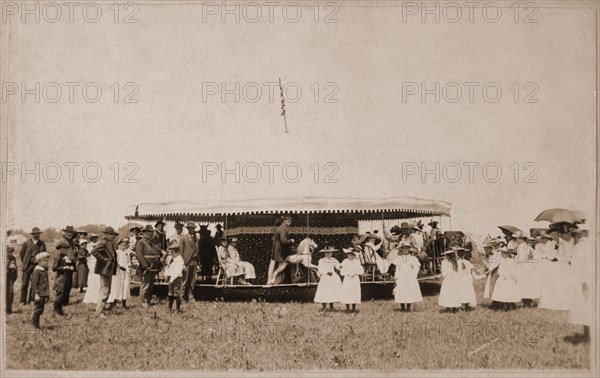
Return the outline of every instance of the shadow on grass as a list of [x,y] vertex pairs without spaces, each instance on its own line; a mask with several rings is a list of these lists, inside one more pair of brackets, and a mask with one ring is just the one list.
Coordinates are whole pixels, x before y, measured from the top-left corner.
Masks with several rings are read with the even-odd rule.
[[587,343],[589,343],[590,340],[584,334],[580,333],[577,333],[563,337],[563,341],[564,341],[573,345],[577,345]]

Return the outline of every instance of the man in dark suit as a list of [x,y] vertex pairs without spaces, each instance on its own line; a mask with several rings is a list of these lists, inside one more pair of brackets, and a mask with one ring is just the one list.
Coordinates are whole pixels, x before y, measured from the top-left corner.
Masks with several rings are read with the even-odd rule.
[[143,237],[136,243],[135,252],[138,263],[137,274],[141,277],[140,292],[140,297],[142,301],[142,307],[147,308],[150,304],[153,292],[155,277],[159,270],[159,266],[161,255],[161,251],[154,246],[152,238],[153,234],[153,227],[150,225],[146,225],[142,230]]
[[29,289],[30,285],[31,276],[35,267],[35,258],[38,253],[46,252],[46,245],[40,238],[41,231],[38,227],[34,227],[31,232],[32,238],[24,243],[21,249],[20,254],[22,265],[22,277],[20,303],[23,305],[28,304],[34,300]]
[[289,228],[292,223],[292,217],[287,215],[282,217],[282,223],[277,228],[274,233],[273,240],[273,250],[269,268],[268,280],[267,285],[273,285],[276,278],[274,275],[276,262],[279,264],[278,269],[285,263],[285,258],[291,254],[291,247],[294,242],[294,239],[289,238]]
[[[65,248],[63,252],[69,259],[76,262],[76,259],[78,247],[75,243],[73,239],[75,238],[76,234],[75,230],[73,226],[66,226],[63,230],[63,238],[57,243],[67,243],[69,248]],[[64,290],[65,296],[64,301],[61,305],[68,305],[70,300],[69,294],[73,286],[73,274],[76,270],[71,270],[66,272],[66,276]]]
[[105,317],[103,311],[107,300],[109,296],[112,282],[112,277],[117,273],[117,258],[114,244],[114,240],[117,234],[112,227],[106,227],[103,231],[104,235],[103,239],[95,246],[91,253],[96,259],[95,271],[100,277],[100,294],[95,312],[99,317]]
[[[182,232],[183,228],[183,224],[179,223],[175,223],[176,234],[173,238],[177,240],[179,246],[179,250],[183,258],[185,267],[183,279],[184,279],[183,290],[183,300],[187,302],[189,299],[190,290],[193,296],[193,287],[195,282],[198,258],[198,245],[192,236],[194,236],[195,224],[192,222],[188,222],[188,230],[192,233],[185,236]],[[189,228],[193,226],[191,230]]]

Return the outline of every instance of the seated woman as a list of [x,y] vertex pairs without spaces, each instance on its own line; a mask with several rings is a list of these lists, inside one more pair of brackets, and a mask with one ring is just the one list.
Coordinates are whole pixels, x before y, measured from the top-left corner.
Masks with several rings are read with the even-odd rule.
[[238,278],[241,284],[249,284],[240,276],[244,275],[243,267],[238,265],[234,260],[235,259],[230,258],[228,250],[229,244],[226,238],[223,237],[219,239],[219,245],[216,247],[218,256],[224,270],[225,276],[230,278],[234,277]]
[[237,265],[237,271],[241,271],[244,277],[238,281],[242,284],[247,285],[251,284],[245,280],[251,280],[256,278],[254,266],[250,263],[246,261],[242,261],[238,249],[237,251],[237,246],[238,238],[232,238],[229,243],[227,250],[228,257],[225,260],[230,261]]

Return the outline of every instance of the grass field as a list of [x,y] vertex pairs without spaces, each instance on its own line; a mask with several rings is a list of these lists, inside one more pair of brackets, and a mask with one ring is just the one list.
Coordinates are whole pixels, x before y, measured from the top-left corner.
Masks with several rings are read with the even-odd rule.
[[[363,302],[359,307],[361,313],[354,315],[339,311],[319,313],[319,305],[313,303],[217,302],[194,302],[184,307],[184,313],[168,315],[164,301],[147,309],[140,308],[137,296],[130,299],[133,309],[116,308],[104,319],[95,318],[92,305],[77,303],[64,308],[69,318],[52,317],[52,302],[47,305],[42,320],[43,331],[34,330],[30,324],[32,305],[10,316],[5,327],[6,369],[131,370],[187,370],[362,369],[391,371],[413,369],[588,369],[590,364],[590,345],[578,342],[573,336],[582,328],[566,323],[566,312],[522,308],[508,313],[496,312],[480,305],[473,312],[452,314],[439,313],[436,296],[428,296],[410,313],[395,311],[392,300]],[[73,302],[80,302],[84,294],[72,294]],[[483,281],[477,281],[477,291],[481,296]]]

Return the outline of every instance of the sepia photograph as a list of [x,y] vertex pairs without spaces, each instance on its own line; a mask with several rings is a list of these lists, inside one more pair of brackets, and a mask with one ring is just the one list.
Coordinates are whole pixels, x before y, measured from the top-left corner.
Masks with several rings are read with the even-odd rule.
[[407,376],[438,377],[597,377],[599,373],[598,330],[598,245],[599,189],[598,185],[600,4],[597,0],[292,0],[288,1],[204,0],[0,0],[0,233],[2,242],[0,376],[5,377],[384,377]]

